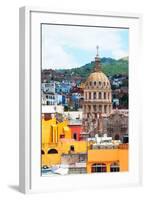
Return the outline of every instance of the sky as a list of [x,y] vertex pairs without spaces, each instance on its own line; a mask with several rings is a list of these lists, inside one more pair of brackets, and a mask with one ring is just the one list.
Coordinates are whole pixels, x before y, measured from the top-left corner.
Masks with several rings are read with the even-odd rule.
[[97,46],[99,46],[99,57],[109,57],[119,59],[123,57],[128,56],[128,37],[129,33],[128,29],[107,28],[93,27],[69,26],[57,25],[53,25],[43,24],[42,27],[42,69],[48,69],[52,68],[57,69],[66,69],[79,67],[89,63],[94,60],[97,53]]

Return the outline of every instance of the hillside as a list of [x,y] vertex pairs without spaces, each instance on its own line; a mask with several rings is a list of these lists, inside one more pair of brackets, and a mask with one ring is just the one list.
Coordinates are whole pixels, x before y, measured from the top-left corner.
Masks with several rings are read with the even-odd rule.
[[[101,63],[103,72],[108,76],[112,76],[116,74],[128,74],[128,59],[123,58],[123,59],[116,60],[111,58],[101,58]],[[75,76],[81,76],[83,78],[87,78],[87,77],[92,71],[94,66],[94,62],[92,62],[78,68],[75,68],[63,70],[55,70],[57,71],[66,75],[66,76],[70,75]]]

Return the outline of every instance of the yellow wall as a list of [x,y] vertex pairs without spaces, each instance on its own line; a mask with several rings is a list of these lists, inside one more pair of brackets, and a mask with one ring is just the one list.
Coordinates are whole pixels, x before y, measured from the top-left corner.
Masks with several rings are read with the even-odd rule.
[[111,171],[110,170],[110,165],[114,162],[118,162],[120,167],[120,171],[128,171],[128,149],[95,149],[97,150],[93,149],[95,150],[88,150],[88,155],[87,172],[90,173],[91,173],[91,170],[92,164],[98,163],[102,163],[106,164],[107,168],[107,172]]
[[[65,135],[65,139],[71,139],[71,131],[69,127],[67,125],[67,121],[64,121],[60,123],[57,123],[55,117],[54,119],[48,120],[46,120],[42,119],[42,150],[46,153],[42,155],[42,166],[45,165],[49,166],[53,165],[58,164],[61,162],[61,154],[69,151],[69,144],[65,142],[63,143],[60,142],[60,135]],[[58,154],[48,154],[48,151],[51,149],[56,149],[58,152]],[[78,146],[77,143],[76,146]]]
[[129,153],[128,149],[119,149],[119,156],[118,154],[120,165],[120,171],[128,171],[129,167],[128,163],[129,157]]
[[117,149],[95,149],[93,150],[88,150],[88,162],[98,162],[96,161],[100,162],[109,161],[117,160],[118,158],[118,153]]
[[70,147],[71,145],[74,146],[74,152],[77,153],[83,153],[87,152],[87,142],[85,141],[63,141],[65,142],[61,142],[59,143],[59,147],[61,152],[66,154],[70,151]]
[[66,136],[64,137],[70,139],[71,137],[71,129],[66,125],[68,125],[67,121],[64,121],[60,123],[57,123],[55,118],[54,118],[50,120],[46,120],[42,119],[42,144],[58,143],[60,140],[60,135],[62,134]]
[[[61,161],[61,154],[68,154],[70,150],[70,146],[73,145],[74,147],[74,153],[82,153],[87,152],[87,142],[85,141],[69,141],[65,142],[65,141],[63,142],[58,142],[58,144],[53,145],[45,144],[47,145],[42,145],[42,150],[44,150],[45,154],[46,155],[42,155],[42,165],[46,165],[50,166],[52,165],[59,164]],[[56,149],[58,152],[58,154],[50,154],[46,153],[51,149]]]
[[[58,145],[54,144],[56,145],[42,144],[42,149],[45,153],[46,154],[42,155],[42,166],[44,165],[51,166],[57,164],[59,164],[61,161],[61,155],[58,148]],[[58,152],[58,154],[48,154],[48,151],[51,149],[56,149]]]
[[56,123],[56,119],[54,118],[55,119],[47,120],[42,119],[42,144],[47,144],[51,142],[52,142],[52,125],[55,125]]

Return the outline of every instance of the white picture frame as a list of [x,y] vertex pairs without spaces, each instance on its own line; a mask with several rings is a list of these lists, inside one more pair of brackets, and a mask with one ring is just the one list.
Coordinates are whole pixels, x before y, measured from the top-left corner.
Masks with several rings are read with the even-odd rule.
[[[140,115],[141,110],[140,105],[139,92],[140,70],[142,66],[140,65],[141,47],[141,25],[142,17],[140,14],[122,13],[103,12],[95,11],[50,11],[49,9],[43,8],[24,7],[20,9],[20,64],[20,126],[19,147],[20,155],[19,160],[20,170],[19,179],[20,185],[19,187],[21,192],[26,193],[39,192],[60,191],[64,190],[65,191],[82,188],[83,189],[97,189],[101,187],[116,187],[140,185],[142,180],[142,135]],[[40,108],[41,104],[40,99],[40,54],[40,49],[41,45],[40,40],[40,24],[42,23],[69,24],[95,26],[120,27],[124,27],[129,28],[130,33],[129,42],[129,86],[130,108],[129,129],[130,133],[129,166],[129,171],[124,173],[108,174],[99,174],[98,178],[94,175],[78,175],[55,177],[41,177],[40,172],[40,153],[41,139],[40,128],[41,124],[40,117]]]

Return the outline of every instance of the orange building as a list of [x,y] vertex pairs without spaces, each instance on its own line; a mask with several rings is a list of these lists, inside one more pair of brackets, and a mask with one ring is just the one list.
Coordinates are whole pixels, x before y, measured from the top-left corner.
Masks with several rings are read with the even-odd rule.
[[89,173],[100,172],[115,172],[122,171],[120,172],[128,171],[128,144],[124,144],[126,145],[119,145],[119,147],[115,149],[89,149],[88,152],[87,168],[87,172]]

